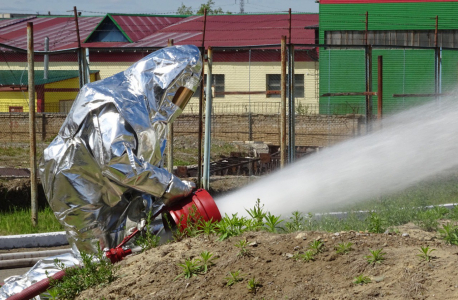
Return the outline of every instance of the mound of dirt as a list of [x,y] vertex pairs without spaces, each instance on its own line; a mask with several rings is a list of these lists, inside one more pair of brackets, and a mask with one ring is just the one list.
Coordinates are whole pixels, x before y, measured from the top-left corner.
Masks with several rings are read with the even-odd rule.
[[[264,232],[252,232],[220,242],[213,238],[198,237],[188,239],[175,243],[166,244],[141,254],[129,257],[120,263],[119,278],[110,285],[85,291],[76,299],[253,299],[373,299],[377,298],[398,299],[458,299],[458,288],[457,277],[458,247],[445,244],[432,233],[423,232],[412,223],[399,228],[399,234],[373,234],[352,231],[335,233],[315,232],[300,232],[289,234],[275,234]],[[184,263],[185,259],[197,258],[202,251],[210,251],[218,257],[215,264],[206,273],[187,279],[183,277],[173,280],[183,271],[177,264]],[[308,250],[310,241],[321,240],[325,246],[324,251],[316,255],[315,261],[307,262],[293,259],[293,255]],[[383,249],[386,259],[381,263],[369,264],[365,256],[370,255],[370,250]],[[433,249],[434,258],[430,262],[419,260],[420,246],[428,246]],[[343,242],[353,242],[352,251],[345,255],[336,254],[335,246]],[[226,286],[228,274],[239,270],[244,280],[231,286]],[[249,243],[250,256],[239,257],[239,248],[234,245],[243,239]],[[248,280],[254,277],[261,284],[255,294],[249,292],[247,286]],[[354,284],[355,276],[365,275],[372,281],[364,285]]]

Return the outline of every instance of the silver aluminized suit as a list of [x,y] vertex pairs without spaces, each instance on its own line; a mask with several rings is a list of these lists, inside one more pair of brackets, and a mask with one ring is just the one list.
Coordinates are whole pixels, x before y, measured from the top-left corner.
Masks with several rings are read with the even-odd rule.
[[173,46],[156,51],[137,62],[125,71],[103,80],[88,84],[83,87],[75,101],[58,135],[50,145],[45,149],[39,170],[44,190],[50,205],[59,221],[64,225],[70,244],[80,251],[97,252],[97,241],[102,249],[114,247],[124,238],[128,229],[144,218],[146,211],[159,209],[163,205],[190,194],[192,187],[190,183],[181,181],[161,166],[166,143],[167,123],[172,122],[183,110],[174,102],[184,88],[194,92],[199,84],[202,65],[199,50],[194,46]]
[[[68,267],[78,264],[79,251],[96,254],[99,248],[112,248],[118,245],[133,227],[141,223],[149,211],[156,212],[162,208],[190,194],[194,184],[179,179],[160,166],[166,144],[167,124],[173,121],[182,111],[200,82],[202,63],[199,50],[194,46],[175,46],[159,50],[143,58],[125,71],[103,80],[87,84],[80,91],[58,135],[46,149],[40,162],[39,172],[47,199],[57,218],[64,226],[74,254],[66,254],[55,257]],[[0,300],[5,299],[46,277],[46,270],[50,276],[59,271],[53,263],[54,256],[40,261],[32,269],[22,276],[13,276],[5,280],[5,284],[0,290]]]

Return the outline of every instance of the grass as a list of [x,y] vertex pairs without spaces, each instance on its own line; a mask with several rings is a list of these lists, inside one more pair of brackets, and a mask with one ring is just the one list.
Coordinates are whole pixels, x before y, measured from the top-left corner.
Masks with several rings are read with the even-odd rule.
[[417,250],[421,253],[416,255],[422,260],[427,261],[427,262],[431,261],[432,257],[431,253],[437,249],[430,249],[429,246],[422,246]]
[[38,227],[33,227],[31,219],[31,213],[30,209],[16,209],[12,211],[8,212],[0,212],[0,235],[10,235],[23,234],[38,233],[51,232],[62,231],[64,230],[54,215],[53,211],[48,206],[45,209],[38,212]]
[[[97,255],[91,255],[81,252],[82,263],[82,267],[66,268],[66,274],[61,281],[51,280],[51,288],[50,293],[54,299],[73,299],[80,293],[88,288],[96,286],[100,287],[112,282],[117,278],[116,273],[118,266],[113,264],[108,260],[104,258],[104,253],[100,249]],[[65,269],[65,265],[56,258],[55,263],[56,267],[60,269]]]
[[382,253],[383,249],[374,250],[370,249],[369,250],[371,254],[366,256],[365,257],[367,261],[370,264],[381,263],[387,258],[383,257],[387,254],[384,252],[383,251]]

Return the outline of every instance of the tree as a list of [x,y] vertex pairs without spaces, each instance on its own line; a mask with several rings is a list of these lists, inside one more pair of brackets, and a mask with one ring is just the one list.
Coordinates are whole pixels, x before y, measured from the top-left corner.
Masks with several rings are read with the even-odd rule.
[[186,6],[182,3],[180,7],[178,8],[176,13],[179,15],[191,15],[193,14],[192,9],[192,7],[190,6],[188,7]]
[[[207,10],[207,14],[224,14],[224,12],[221,7],[215,8],[213,8],[214,3],[215,4],[213,0],[208,0],[206,4],[201,4],[199,9],[197,10],[196,14],[199,15],[203,15],[205,10],[206,8]],[[182,3],[180,7],[177,10],[177,14],[184,15],[192,15],[193,13],[192,8],[191,6],[187,7]],[[231,12],[226,12],[227,14],[231,14]]]

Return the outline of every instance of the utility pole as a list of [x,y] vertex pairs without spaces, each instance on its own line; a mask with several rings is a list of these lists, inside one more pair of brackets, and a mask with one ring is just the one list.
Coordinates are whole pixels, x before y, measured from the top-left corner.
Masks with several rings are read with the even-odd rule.
[[244,0],[239,0],[240,2],[240,14],[244,14],[245,13],[244,6]]

